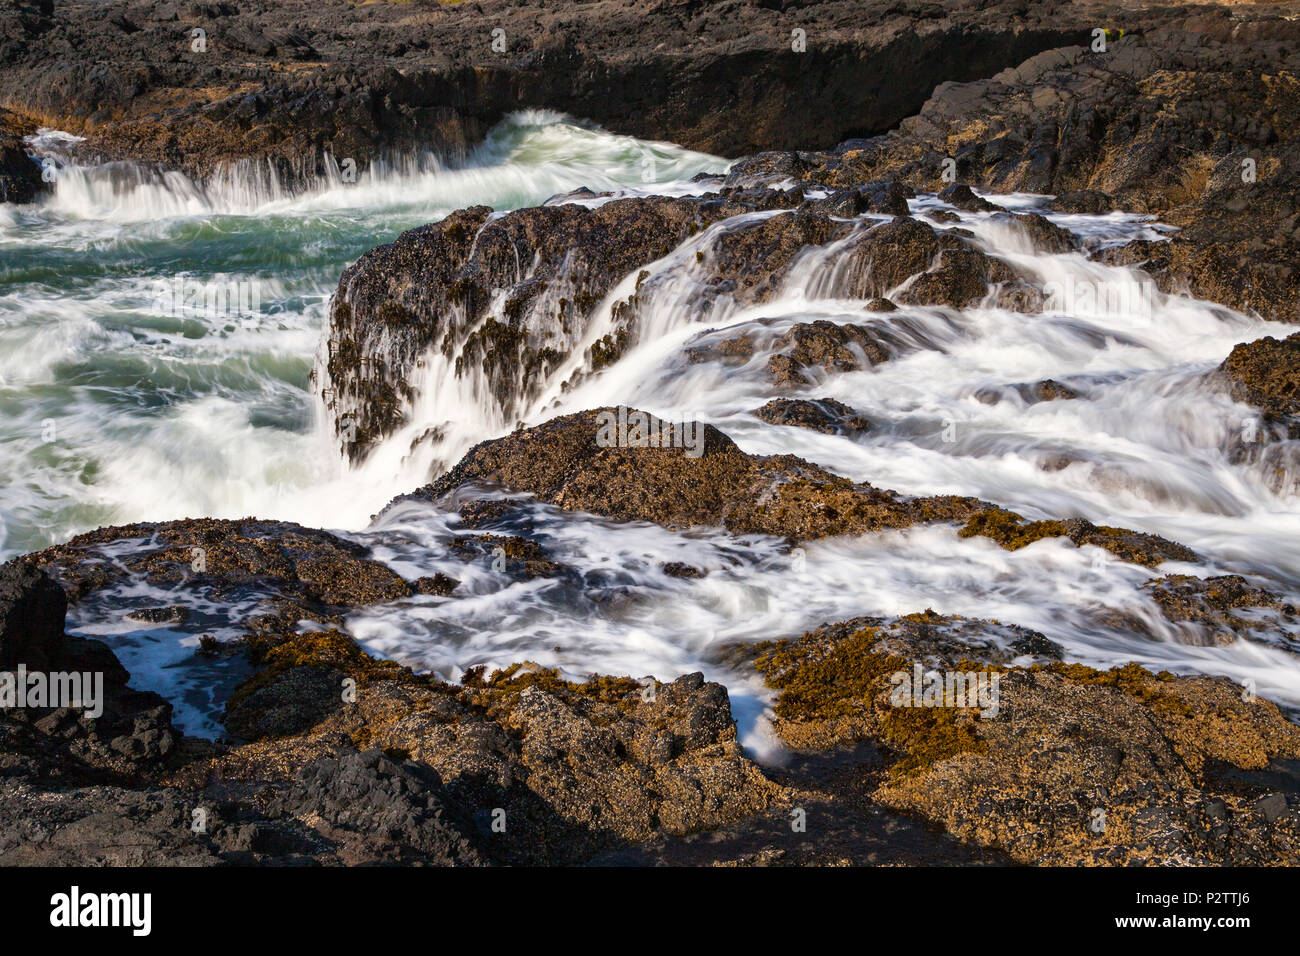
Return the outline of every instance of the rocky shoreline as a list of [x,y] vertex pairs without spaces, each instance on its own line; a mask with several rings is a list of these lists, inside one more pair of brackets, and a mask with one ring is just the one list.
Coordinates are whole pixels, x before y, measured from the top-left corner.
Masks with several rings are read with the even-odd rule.
[[[1300,4],[1149,6],[1135,12],[1110,4],[666,2],[655,5],[517,2],[312,5],[312,29],[298,4],[15,3],[0,22],[0,201],[30,201],[44,186],[19,137],[47,124],[82,134],[85,154],[165,164],[202,179],[231,161],[260,161],[296,189],[325,172],[325,154],[375,159],[420,145],[454,156],[513,108],[556,106],[616,129],[741,158],[691,196],[611,198],[589,193],[503,214],[472,206],[372,250],[341,274],[317,383],[342,451],[358,464],[408,424],[416,367],[432,349],[486,385],[507,423],[540,396],[574,388],[612,365],[641,335],[647,268],[708,233],[690,265],[698,303],[760,303],[781,292],[801,254],[834,245],[844,257],[847,288],[876,317],[908,304],[960,308],[991,299],[1014,312],[1040,310],[1050,291],[938,211],[911,213],[907,200],[932,192],[945,209],[991,211],[1033,251],[1083,253],[1101,264],[1139,265],[1164,295],[1191,295],[1282,323],[1300,322],[1300,219],[1294,170],[1300,158]],[[759,634],[717,650],[716,663],[765,687],[782,756],[766,760],[742,747],[727,688],[702,676],[595,675],[579,683],[529,661],[448,681],[370,656],[345,630],[355,610],[407,599],[470,600],[454,573],[405,578],[355,539],[282,521],[200,519],[102,528],[0,566],[0,667],[104,673],[104,713],[92,721],[71,707],[0,709],[0,863],[11,865],[711,864],[716,865],[1297,865],[1300,861],[1300,728],[1294,716],[1232,680],[1070,664],[1050,637],[1013,623],[932,612],[832,621],[803,634]],[[813,540],[940,526],[991,554],[1057,538],[1152,572],[1143,589],[1189,645],[1267,637],[1292,654],[1300,616],[1284,596],[1214,570],[1215,558],[1153,534],[1062,515],[1036,519],[970,496],[904,494],[844,478],[802,457],[749,455],[716,426],[674,422],[659,445],[602,442],[599,407],[483,441],[390,505],[456,512],[459,530],[440,557],[466,568],[497,560],[509,576],[592,587],[529,532],[529,507],[784,540],[786,554]],[[182,733],[167,699],[139,689],[105,642],[67,634],[68,602],[204,633],[220,619],[239,639],[198,643],[192,664],[208,668],[226,736],[215,742]],[[792,390],[920,348],[914,328],[868,323],[799,323],[775,339],[702,337],[684,361],[763,362],[774,384]],[[1263,435],[1243,459],[1300,438],[1298,334],[1238,345],[1211,376],[1213,387],[1259,411]],[[1054,212],[1144,212],[1180,229],[1167,240],[1108,245],[996,202],[1010,192],[1050,193]],[[898,706],[899,675],[959,672],[998,691],[996,706]],[[779,397],[756,412],[762,420],[833,433],[874,427],[843,402]],[[1025,402],[1073,400],[1070,386],[1049,380],[1007,384]],[[534,13],[537,27],[495,54],[492,27]],[[196,27],[207,31],[210,54],[181,45]],[[115,53],[93,68],[84,53],[109,41]],[[680,564],[665,574],[705,579],[712,569]],[[791,29],[807,31],[808,57],[790,50]],[[1153,622],[1132,618],[1115,626],[1149,635]]]

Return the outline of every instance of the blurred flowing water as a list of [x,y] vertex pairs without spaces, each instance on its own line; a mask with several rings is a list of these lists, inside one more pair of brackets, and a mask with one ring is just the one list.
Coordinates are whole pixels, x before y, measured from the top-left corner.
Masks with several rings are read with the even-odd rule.
[[[1035,628],[1063,645],[1069,659],[1104,667],[1123,662],[1253,681],[1261,695],[1300,708],[1296,637],[1279,621],[1262,620],[1253,638],[1220,646],[1203,627],[1169,622],[1139,585],[1163,573],[1239,573],[1293,601],[1300,597],[1300,513],[1295,444],[1272,437],[1253,409],[1231,401],[1210,374],[1236,343],[1290,330],[1193,299],[1160,295],[1137,270],[1102,265],[1079,253],[1038,253],[1007,216],[953,211],[981,247],[1062,294],[1037,313],[1010,312],[989,301],[961,311],[907,305],[892,313],[866,312],[843,255],[857,235],[883,217],[860,217],[855,236],[802,254],[776,300],[744,307],[706,287],[714,243],[749,217],[719,222],[650,267],[639,289],[639,343],[610,369],[562,392],[588,346],[613,329],[612,306],[635,288],[632,274],[589,317],[568,363],[542,397],[505,410],[433,352],[416,382],[409,423],[356,469],[344,466],[308,384],[328,299],[343,268],[366,250],[465,205],[518,208],[582,186],[628,194],[693,192],[695,173],[725,170],[726,161],[589,129],[552,113],[513,116],[457,169],[423,156],[297,197],[282,196],[251,172],[202,189],[175,173],[163,178],[132,167],[67,168],[44,205],[0,210],[0,459],[5,555],[28,551],[102,524],[196,516],[279,518],[347,532],[408,578],[441,571],[462,581],[454,598],[424,596],[356,611],[347,627],[371,651],[455,680],[468,666],[533,660],[577,677],[596,672],[671,678],[694,669],[727,683],[750,745],[762,749],[763,688],[719,663],[720,644],[793,635],[825,621],[933,609]],[[573,410],[623,403],[671,420],[715,423],[749,453],[799,455],[845,476],[909,494],[977,495],[1034,518],[1074,517],[1161,534],[1196,549],[1205,563],[1150,570],[1053,538],[1012,553],[942,526],[804,544],[612,522],[526,503],[520,527],[570,570],[557,578],[526,581],[448,556],[445,545],[461,530],[455,512],[409,501],[370,521],[390,498],[415,488],[478,441]],[[829,375],[797,392],[773,385],[762,347],[740,364],[688,360],[685,350],[744,333],[761,345],[802,321],[887,325],[906,349],[878,367]],[[128,607],[187,598],[125,591],[74,610],[74,626],[115,642],[143,683],[171,694],[188,729],[214,735],[221,702],[202,690],[203,671],[184,665],[198,639],[192,628],[142,630],[124,619]],[[775,396],[838,399],[874,423],[869,432],[849,437],[763,423],[753,411]],[[1168,234],[1143,216],[1052,214],[1041,196],[995,197],[1012,211],[1038,211],[1097,246]],[[249,316],[156,304],[175,280],[213,283],[256,281],[260,310]],[[1070,386],[1079,398],[1031,403],[1018,387],[1050,378]],[[710,572],[700,580],[669,577],[662,564],[679,560]],[[236,623],[196,606],[210,633],[237,632]],[[436,425],[439,436],[412,454],[412,439]],[[914,213],[942,207],[932,195],[912,201]]]

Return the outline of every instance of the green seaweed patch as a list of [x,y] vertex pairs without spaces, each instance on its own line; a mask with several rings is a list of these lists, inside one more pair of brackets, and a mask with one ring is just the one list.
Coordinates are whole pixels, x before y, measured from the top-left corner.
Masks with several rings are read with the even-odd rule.
[[[819,721],[852,716],[866,720],[872,733],[897,754],[889,773],[896,778],[917,774],[936,763],[962,753],[982,753],[988,748],[974,730],[974,718],[954,708],[894,708],[887,703],[891,674],[912,669],[912,662],[898,655],[873,651],[882,634],[878,627],[865,627],[826,648],[801,639],[764,642],[756,646],[758,655],[754,663],[768,685],[780,692],[773,711],[782,721]],[[997,670],[986,665],[963,661],[958,667],[973,670]]]
[[1188,548],[1155,535],[1115,527],[1094,525],[1083,519],[1027,521],[1015,513],[999,508],[988,508],[972,515],[958,533],[960,538],[988,537],[1007,550],[1018,550],[1044,538],[1066,537],[1077,546],[1092,545],[1109,551],[1124,560],[1154,568],[1166,560],[1194,561],[1198,556]]
[[536,687],[563,699],[570,699],[574,696],[613,706],[626,713],[634,712],[640,699],[642,684],[632,678],[595,674],[582,683],[565,680],[554,668],[547,668],[529,661],[512,664],[487,676],[485,664],[467,668],[461,682],[462,686],[472,691],[477,703],[486,705],[485,711],[492,716],[512,710],[521,692],[530,687]]
[[624,328],[619,328],[614,332],[606,335],[592,345],[590,349],[590,366],[593,371],[599,371],[615,363],[624,353],[630,341],[629,332]]
[[417,679],[410,669],[391,661],[379,660],[366,653],[354,639],[338,630],[330,629],[293,635],[287,638],[264,634],[250,634],[242,641],[250,661],[260,669],[232,692],[227,707],[232,707],[259,690],[276,682],[284,673],[297,667],[310,666],[336,669],[364,684],[384,680],[413,682]]
[[1162,689],[1159,685],[1175,682],[1178,678],[1165,670],[1153,674],[1134,661],[1107,671],[1101,671],[1082,664],[1056,662],[1049,665],[1035,665],[1033,669],[1044,669],[1060,675],[1075,683],[1081,684],[1113,687],[1142,702],[1158,713],[1171,716],[1191,716],[1191,710],[1183,699]]
[[777,717],[783,720],[807,720],[856,715],[870,709],[870,702],[888,683],[888,676],[896,671],[910,669],[911,663],[901,657],[871,651],[880,636],[877,627],[865,627],[835,643],[825,655],[814,656],[809,645],[800,639],[762,642],[755,647],[758,654],[753,664],[771,688],[781,691],[774,709]]
[[881,737],[894,749],[902,754],[890,767],[890,775],[896,778],[918,775],[936,763],[964,753],[987,753],[987,745],[974,731],[975,719],[950,708],[922,708],[890,708],[882,718]]

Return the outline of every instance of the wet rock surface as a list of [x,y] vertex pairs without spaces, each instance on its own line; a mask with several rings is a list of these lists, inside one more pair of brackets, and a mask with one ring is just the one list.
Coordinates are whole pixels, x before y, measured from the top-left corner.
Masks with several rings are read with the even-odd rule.
[[1271,336],[1235,347],[1218,369],[1218,373],[1226,382],[1231,395],[1238,400],[1254,406],[1263,412],[1266,423],[1279,425],[1293,438],[1300,437],[1300,332],[1280,340]]
[[1300,618],[1294,605],[1268,589],[1253,586],[1240,575],[1221,575],[1204,578],[1188,575],[1167,575],[1142,585],[1170,620],[1204,626],[1209,642],[1224,645],[1244,636],[1292,648],[1300,647]]
[[[533,107],[563,109],[621,132],[736,157],[760,149],[827,148],[848,137],[885,131],[916,110],[939,81],[988,76],[1044,49],[1085,41],[1092,18],[1081,5],[1071,17],[1014,4],[961,2],[944,11],[902,8],[890,0],[826,0],[789,12],[771,4],[730,1],[652,6],[621,0],[571,6],[491,0],[471,4],[259,2],[228,4],[111,0],[99,3],[13,3],[0,20],[1,96],[71,132],[90,135],[90,148],[117,158],[148,159],[206,175],[222,163],[251,158],[269,161],[291,183],[324,173],[323,153],[355,159],[361,169],[387,153],[418,147],[463,153],[509,111]],[[793,29],[802,29],[807,52],[795,50]],[[1168,16],[1157,11],[1135,17],[1143,22]]]
[[[1041,311],[1045,293],[1010,261],[986,253],[961,223],[980,216],[1018,231],[1032,250],[1142,267],[1159,286],[1286,321],[1297,318],[1297,42],[1295,18],[1248,9],[986,4],[811,3],[596,4],[538,12],[538,28],[493,52],[484,39],[518,4],[146,4],[114,0],[99,4],[10,3],[0,14],[0,201],[29,202],[43,185],[20,137],[50,121],[89,137],[82,154],[147,160],[206,177],[234,160],[265,162],[292,189],[330,171],[326,154],[369,162],[420,147],[458,155],[510,109],[558,105],[617,129],[741,158],[724,177],[703,177],[699,196],[618,198],[585,192],[505,215],[469,207],[371,251],[344,273],[332,306],[321,392],[344,450],[355,462],[406,423],[416,369],[439,355],[456,375],[480,377],[508,423],[548,385],[581,384],[638,344],[640,310],[656,293],[648,266],[680,254],[699,306],[759,307],[781,293],[804,254],[840,255],[839,294],[870,302],[852,323],[796,322],[775,334],[701,337],[686,362],[766,363],[772,386],[795,393],[750,410],[760,422],[843,435],[872,427],[846,403],[812,396],[831,374],[867,371],[910,351],[945,346],[914,321],[914,309]],[[102,529],[0,567],[0,666],[102,674],[103,714],[45,706],[0,709],[0,864],[279,865],[634,863],[1284,864],[1300,864],[1300,731],[1276,706],[1227,680],[1067,664],[1061,644],[1018,624],[938,614],[859,618],[723,650],[719,664],[762,679],[773,696],[773,729],[793,752],[783,767],[760,766],[742,750],[726,689],[695,672],[664,683],[640,674],[573,681],[532,663],[468,670],[456,684],[371,655],[347,632],[350,613],[393,601],[469,597],[449,574],[406,579],[349,538],[284,522],[202,519]],[[464,527],[446,549],[466,566],[502,554],[515,583],[582,585],[524,526],[517,500],[461,500],[467,488],[502,489],[600,519],[808,540],[948,524],[966,544],[1014,551],[1059,538],[1149,569],[1202,556],[1160,536],[1070,518],[1033,520],[970,496],[906,496],[847,479],[799,457],[749,455],[719,429],[609,407],[571,414],[482,443],[406,500],[454,502]],[[107,643],[66,633],[65,613],[113,594],[133,596],[122,617],[146,627],[203,629],[195,597],[219,607],[239,640],[201,642],[195,654],[244,662],[222,701],[222,741],[181,734],[166,699],[138,689]],[[1294,653],[1295,609],[1283,596],[1237,575],[1154,575],[1140,591],[1170,623],[1202,629],[1209,644],[1261,635]],[[1239,345],[1217,372],[1231,394],[1297,437],[1296,336]],[[1095,249],[1067,228],[974,191],[1052,193],[1051,213],[1146,212],[1180,229],[1168,238]],[[1049,378],[986,390],[977,401],[1070,402],[1082,392]],[[934,675],[961,675],[932,698],[897,691]],[[1127,24],[1101,51],[1084,45],[1099,19]],[[710,577],[692,563],[662,565],[677,587]],[[933,191],[947,207],[913,218],[908,202]],[[815,57],[789,50],[791,22],[807,32]],[[590,321],[608,305],[609,333],[589,343]],[[793,812],[806,813],[808,837],[791,837]]]
[[[975,83],[942,83],[918,113],[885,135],[846,142],[828,152],[800,152],[793,164],[784,153],[761,154],[741,161],[730,171],[731,181],[749,183],[795,179],[842,189],[888,176],[919,190],[946,190],[967,209],[988,211],[969,188],[1057,194],[1055,209],[1070,212],[1103,212],[1117,208],[1150,213],[1182,230],[1165,242],[1139,240],[1106,253],[1107,260],[1142,266],[1164,290],[1182,291],[1283,321],[1295,321],[1300,303],[1296,296],[1297,222],[1290,172],[1296,164],[1296,30],[1291,19],[1247,16],[1240,8],[1207,7],[1187,13],[1177,25],[1157,26],[1107,38],[1104,51],[1091,45],[1061,46]],[[944,181],[944,168],[954,169],[959,182]]]
[[[1300,746],[1300,730],[1276,709],[1225,680],[1153,674],[1133,664],[1103,673],[1081,665],[1006,663],[1007,652],[986,653],[964,642],[945,647],[943,634],[962,622],[929,613],[893,622],[851,622],[814,631],[798,639],[758,646],[756,665],[780,693],[775,707],[777,732],[800,749],[820,749],[872,738],[885,744],[887,769],[876,771],[873,801],[930,820],[975,845],[999,849],[1019,863],[1068,865],[1178,863],[1195,865],[1285,863],[1294,859],[1300,815],[1295,786],[1277,791]],[[897,690],[919,670],[998,678],[996,700],[945,687],[929,705],[904,703]],[[1049,648],[1039,636],[1025,635],[1026,647]]]
[[46,189],[40,167],[29,154],[22,137],[32,131],[6,110],[0,109],[0,203],[11,203],[20,204],[34,202]]
[[796,426],[831,434],[859,434],[870,430],[871,425],[868,420],[858,415],[848,406],[833,399],[826,398],[818,400],[773,399],[753,413],[768,424]]
[[63,634],[63,593],[50,576],[20,560],[0,570],[6,666],[10,650],[47,666],[109,670],[104,715],[80,720],[69,711],[5,710],[1,715],[4,809],[0,816],[0,859],[9,864],[419,863],[472,866],[490,862],[577,862],[599,850],[662,833],[683,834],[755,813],[780,791],[740,751],[726,691],[695,674],[664,683],[605,677],[574,685],[541,668],[520,664],[488,677],[473,671],[459,688],[370,657],[340,631],[262,634],[250,644],[258,671],[230,698],[226,723],[249,741],[243,744],[187,741],[169,725],[170,706],[156,695],[128,690],[126,673],[105,645]]
[[[646,443],[639,445],[636,433],[623,426],[626,436],[619,440],[620,409],[612,408],[569,415],[475,447],[456,468],[410,497],[436,501],[466,483],[493,482],[511,490],[530,492],[541,500],[569,510],[590,511],[615,520],[647,520],[671,527],[720,526],[737,533],[760,533],[809,538],[903,527],[922,521],[964,519],[981,508],[975,499],[948,497],[910,499],[836,476],[795,456],[756,457],[745,454],[723,433],[704,423],[654,424],[644,411],[621,409],[625,422],[646,421]],[[656,446],[648,445],[650,431],[654,431]]]
[[570,511],[587,511],[619,521],[650,521],[673,528],[717,526],[738,534],[759,533],[804,540],[836,535],[869,533],[935,522],[960,524],[959,538],[984,537],[1012,551],[1046,538],[1067,538],[1077,546],[1098,546],[1125,560],[1154,568],[1166,561],[1197,561],[1197,555],[1188,548],[1155,535],[1090,523],[1083,519],[1032,521],[974,498],[954,496],[909,497],[837,476],[797,456],[754,456],[743,453],[727,435],[705,423],[664,423],[637,409],[610,408],[567,415],[474,447],[457,466],[429,486],[395,500],[440,501],[463,486],[487,483],[532,496]]
[[[990,298],[1016,311],[1043,298],[1009,263],[985,253],[968,238],[904,215],[885,221],[842,222],[825,210],[826,200],[804,199],[797,190],[723,188],[698,197],[614,199],[592,209],[574,203],[528,209],[490,218],[484,208],[465,209],[369,253],[344,273],[330,313],[329,356],[321,389],[345,452],[357,461],[408,421],[412,377],[434,347],[452,362],[457,378],[485,377],[506,420],[519,415],[574,354],[601,313],[602,302],[624,278],[636,277],[634,291],[609,306],[613,328],[584,352],[584,366],[566,385],[603,370],[640,341],[639,313],[654,295],[646,268],[716,222],[731,220],[687,261],[698,309],[722,300],[742,306],[764,303],[781,291],[802,255],[833,248],[841,263],[838,296],[863,298],[894,295],[896,303],[961,309]],[[870,367],[918,348],[936,347],[915,318],[898,315],[868,326],[824,321],[797,324],[771,346],[770,372],[778,385],[808,382],[810,366],[838,372]],[[688,352],[692,361],[744,359],[750,348],[744,338]],[[901,186],[882,182],[874,187],[907,209]],[[1070,233],[1043,221],[1057,243]],[[887,313],[895,303],[882,298],[877,309]],[[745,213],[774,213],[756,219]]]

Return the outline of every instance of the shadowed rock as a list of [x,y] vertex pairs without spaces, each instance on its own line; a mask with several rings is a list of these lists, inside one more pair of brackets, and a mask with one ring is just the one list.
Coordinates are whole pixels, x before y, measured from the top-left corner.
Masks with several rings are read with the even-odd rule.
[[1253,342],[1236,345],[1217,371],[1227,382],[1233,399],[1253,405],[1262,411],[1266,420],[1287,426],[1293,437],[1300,436],[1300,332],[1281,340],[1269,336]]
[[[779,694],[775,709],[777,733],[797,747],[820,749],[872,738],[885,746],[888,767],[871,777],[878,803],[926,818],[968,842],[1001,849],[1021,863],[1062,865],[1143,863],[1224,864],[1292,863],[1296,858],[1295,836],[1300,830],[1300,784],[1288,770],[1300,754],[1300,731],[1271,704],[1243,699],[1242,690],[1226,680],[1150,673],[1133,664],[1104,673],[1078,664],[1009,666],[1006,651],[970,643],[982,624],[928,613],[894,621],[856,621],[821,628],[797,639],[758,645],[755,664]],[[901,706],[899,693],[918,665],[941,678],[953,673],[997,678],[996,700],[977,700],[956,684],[943,683],[943,705]],[[982,621],[985,631],[1002,627]]]

